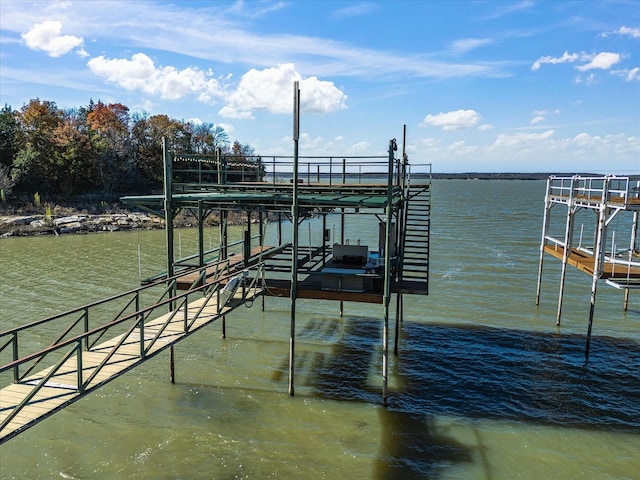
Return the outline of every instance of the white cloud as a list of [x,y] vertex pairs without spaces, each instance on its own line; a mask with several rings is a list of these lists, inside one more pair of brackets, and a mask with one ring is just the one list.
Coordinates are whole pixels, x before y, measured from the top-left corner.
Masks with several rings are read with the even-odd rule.
[[619,62],[621,58],[620,54],[613,53],[609,52],[603,52],[593,56],[590,62],[584,65],[575,67],[580,71],[585,71],[593,69],[601,69],[606,70],[610,68]]
[[538,115],[533,118],[530,123],[532,124],[536,124],[541,122],[545,120],[545,117],[541,115]]
[[[629,36],[633,38],[640,38],[640,28],[634,28],[623,26],[618,29],[618,30],[611,32],[612,34],[616,34],[625,36]],[[606,38],[609,34],[609,33],[603,33],[602,36]]]
[[150,94],[159,95],[164,99],[179,99],[190,93],[198,93],[200,101],[209,102],[220,93],[221,89],[217,80],[212,78],[212,71],[205,72],[196,68],[189,67],[179,71],[174,67],[156,67],[152,59],[142,53],[132,55],[131,60],[125,59],[108,59],[102,56],[91,59],[88,63],[90,70],[97,75],[128,90],[137,90]]
[[231,135],[235,130],[233,124],[229,123],[220,123],[216,125],[222,127],[227,134]]
[[366,141],[362,141],[354,144],[350,147],[348,153],[355,154],[366,154],[370,152],[371,145],[370,142]]
[[635,68],[628,70],[622,70],[620,71],[625,77],[627,81],[631,81],[636,80],[640,81],[640,67],[635,67]]
[[508,134],[499,134],[494,144],[495,147],[507,147],[511,149],[516,149],[531,148],[542,142],[543,142],[552,138],[554,134],[554,130],[548,130],[541,133],[518,133],[510,135]]
[[30,49],[37,50],[41,50],[47,52],[50,57],[58,57],[66,54],[77,48],[80,55],[87,56],[86,52],[81,48],[84,42],[82,38],[71,35],[61,35],[62,27],[62,23],[58,21],[47,21],[34,25],[32,29],[20,35]]
[[494,42],[493,40],[484,38],[483,39],[471,38],[458,40],[453,42],[452,47],[453,50],[458,53],[463,53]]
[[243,75],[236,90],[226,97],[227,105],[220,110],[219,115],[230,118],[253,118],[253,110],[264,110],[274,113],[289,113],[293,111],[293,81],[300,81],[300,96],[301,110],[313,113],[326,113],[345,108],[346,95],[331,82],[319,80],[315,77],[303,78],[295,69],[294,64],[288,63],[261,70],[252,69]]
[[563,55],[559,57],[544,56],[535,61],[531,68],[533,71],[538,70],[542,64],[550,64],[571,63],[576,61],[581,57],[576,53],[570,54],[566,50]]
[[473,110],[458,110],[445,113],[440,113],[436,115],[429,114],[424,119],[422,124],[440,127],[445,131],[460,130],[470,128],[476,125],[482,118],[478,113]]
[[357,17],[370,14],[377,9],[374,3],[368,2],[353,5],[346,7],[340,8],[334,11],[331,16],[338,19],[349,18]]
[[530,70],[538,70],[542,64],[555,64],[581,62],[588,62],[582,65],[576,66],[579,71],[587,71],[593,69],[600,69],[607,70],[619,62],[622,58],[620,54],[609,52],[603,52],[595,54],[588,54],[584,52],[580,53],[575,53],[569,54],[566,50],[561,57],[543,56],[536,60]]

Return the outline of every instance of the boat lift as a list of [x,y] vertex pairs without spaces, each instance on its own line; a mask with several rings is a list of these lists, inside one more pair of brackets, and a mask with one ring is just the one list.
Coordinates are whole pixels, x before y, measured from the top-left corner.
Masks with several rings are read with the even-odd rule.
[[[620,176],[551,176],[547,180],[536,297],[536,306],[540,300],[544,253],[562,261],[556,321],[556,325],[560,325],[567,265],[575,267],[591,276],[591,295],[585,357],[588,361],[598,281],[602,280],[611,286],[624,290],[624,311],[628,310],[629,290],[640,288],[640,249],[638,245],[638,224],[640,208],[640,177]],[[576,219],[582,211],[595,213],[595,222],[590,226],[582,223],[577,236],[576,229]],[[559,205],[566,206],[564,229],[556,228],[553,213],[559,210]],[[622,227],[622,232],[613,228],[614,224]],[[592,243],[584,237],[592,234]],[[627,235],[629,240],[623,240]]]

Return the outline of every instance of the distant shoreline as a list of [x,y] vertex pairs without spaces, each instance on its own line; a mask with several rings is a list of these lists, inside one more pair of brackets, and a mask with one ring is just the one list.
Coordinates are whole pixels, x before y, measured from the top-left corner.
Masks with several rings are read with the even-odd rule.
[[[574,175],[587,176],[591,176],[596,174],[584,173],[494,173],[472,172],[466,172],[462,173],[432,173],[431,176],[434,179],[455,179],[478,180],[545,180],[554,175],[557,176],[567,176],[569,177]],[[412,175],[413,176],[421,176],[421,174]]]

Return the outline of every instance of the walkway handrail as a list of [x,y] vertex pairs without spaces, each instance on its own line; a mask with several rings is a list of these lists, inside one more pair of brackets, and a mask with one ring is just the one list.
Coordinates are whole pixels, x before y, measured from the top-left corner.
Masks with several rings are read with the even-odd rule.
[[[139,309],[140,293],[146,290],[161,286],[165,287],[156,304],[164,304],[181,299],[180,295],[161,302],[172,291],[177,279],[184,275],[185,270],[171,277],[162,279],[147,285],[139,287],[124,293],[93,302],[47,318],[9,329],[0,333],[0,343],[4,337],[9,337],[0,347],[0,354],[10,346],[13,347],[12,357],[14,361],[20,358],[18,334],[32,328],[38,327],[50,322],[74,315],[80,314],[78,318],[74,318],[69,326],[48,347],[64,344],[63,338],[84,319],[84,331],[81,335],[85,339],[85,349],[90,349],[100,337],[90,344],[87,332],[94,331],[89,329],[89,310],[98,306],[124,298],[132,294],[132,296],[108,325],[121,318],[127,318],[131,316],[120,317],[135,301],[135,310],[134,315],[144,311]],[[207,270],[214,266],[225,266],[216,272],[216,281],[223,280],[219,275],[230,267],[228,259],[215,261],[191,271],[198,270],[202,273],[199,278],[207,277]],[[192,285],[191,292],[200,291],[200,287],[196,288]],[[33,360],[39,357],[37,351],[34,355]],[[32,366],[22,377],[32,371]],[[46,347],[38,352],[46,352]]]
[[[21,358],[16,359],[9,363],[0,366],[0,374],[28,362],[42,358],[48,354],[67,346],[78,342],[116,326],[136,318],[136,324],[142,320],[138,317],[142,315],[148,318],[147,314],[160,307],[183,300],[181,303],[187,302],[189,296],[195,293],[212,287],[211,283],[205,284],[172,297],[167,298],[162,301],[141,309],[137,311],[120,318],[115,319],[107,323],[50,346]],[[237,272],[231,272],[217,278],[217,283],[228,280],[237,275]],[[177,313],[180,308],[176,308],[173,312]],[[144,342],[144,337],[141,335],[141,341]]]
[[[230,271],[227,264],[226,275],[216,275],[217,282],[208,284],[204,283],[200,286],[147,307],[71,338],[50,346],[43,350],[15,360],[8,364],[0,366],[0,374],[12,369],[16,372],[20,365],[34,360],[38,361],[50,353],[72,346],[42,378],[27,382],[34,387],[25,397],[4,419],[0,425],[0,431],[5,428],[54,376],[72,356],[76,353],[76,390],[80,393],[84,393],[89,385],[109,362],[136,328],[140,329],[138,341],[140,341],[139,356],[133,356],[143,361],[161,336],[162,332],[171,322],[180,311],[184,311],[185,319],[184,327],[185,333],[189,332],[195,321],[203,311],[204,307],[199,308],[191,323],[187,324],[189,296],[202,290],[208,289],[205,306],[215,292],[219,292],[221,283],[238,274],[238,271]],[[106,330],[131,320],[135,320],[126,333],[122,334],[119,341],[115,344],[87,378],[83,379],[82,357],[83,345],[90,336],[98,334],[102,335]],[[144,320],[156,309],[163,306],[176,304],[181,299],[180,305],[172,311],[149,344],[145,346],[144,325]],[[263,262],[258,262],[256,279],[263,267]],[[246,293],[243,290],[243,300]],[[222,312],[218,308],[218,315]]]

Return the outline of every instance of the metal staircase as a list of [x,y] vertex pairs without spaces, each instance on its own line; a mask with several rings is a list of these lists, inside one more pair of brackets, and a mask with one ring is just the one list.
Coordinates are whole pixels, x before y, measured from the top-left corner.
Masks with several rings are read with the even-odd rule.
[[430,221],[431,189],[429,185],[413,184],[408,190],[405,203],[403,225],[401,236],[402,259],[399,271],[399,282],[404,293],[428,295],[429,267]]

